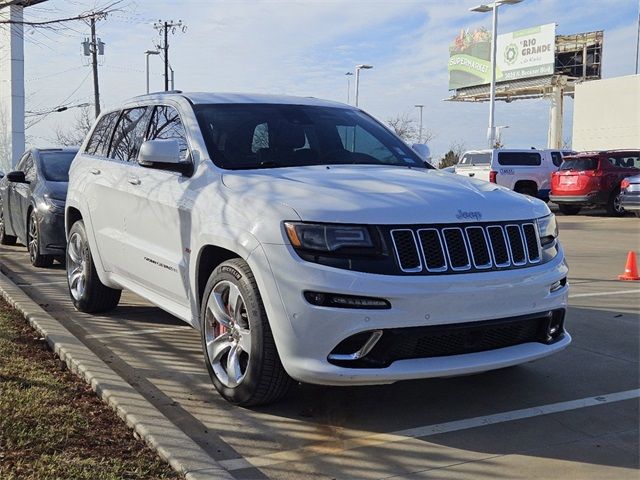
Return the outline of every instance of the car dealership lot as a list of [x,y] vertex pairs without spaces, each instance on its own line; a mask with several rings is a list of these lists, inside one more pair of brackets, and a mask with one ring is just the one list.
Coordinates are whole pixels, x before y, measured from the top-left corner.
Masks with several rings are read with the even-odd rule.
[[573,217],[558,217],[562,239],[570,265],[571,303],[566,326],[574,338],[572,345],[561,353],[524,366],[467,377],[404,382],[386,386],[341,388],[302,386],[277,405],[252,410],[233,407],[216,394],[205,369],[198,333],[173,317],[126,292],[118,308],[110,314],[96,317],[75,312],[69,299],[63,268],[37,269],[30,267],[25,247],[1,247],[1,269],[207,451],[237,478],[508,478],[637,478],[638,456],[639,338],[640,282],[620,282],[615,279],[622,272],[628,249],[640,250],[640,221],[634,217],[608,218],[596,211]]

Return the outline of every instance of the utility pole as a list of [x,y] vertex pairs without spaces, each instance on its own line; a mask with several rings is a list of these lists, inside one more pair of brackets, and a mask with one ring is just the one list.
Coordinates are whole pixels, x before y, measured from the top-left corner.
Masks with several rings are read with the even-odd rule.
[[94,99],[95,117],[97,118],[100,113],[100,96],[99,87],[98,64],[98,55],[104,55],[104,43],[96,35],[96,22],[103,16],[100,14],[95,14],[90,17],[89,23],[91,32],[90,34],[90,38],[86,38],[82,43],[84,56],[90,57],[90,62],[92,67],[93,79]]
[[90,23],[91,27],[91,56],[93,75],[94,95],[95,117],[96,119],[100,113],[100,98],[99,93],[98,70],[97,50],[96,33],[96,21],[95,17],[91,17]]
[[419,136],[417,144],[418,143],[422,143],[423,123],[423,111],[424,105],[422,104],[416,104],[415,107],[419,109],[420,113],[419,118]]
[[[165,21],[159,20],[153,25],[161,37],[163,37],[163,44],[156,47],[159,49],[164,51],[164,79],[165,91],[169,91],[169,84],[170,80],[169,73],[170,66],[169,65],[169,48],[168,37],[169,33],[175,34],[177,28],[181,30],[184,34],[187,28],[180,19],[178,22],[170,21]],[[173,68],[172,70],[172,77],[173,75]]]

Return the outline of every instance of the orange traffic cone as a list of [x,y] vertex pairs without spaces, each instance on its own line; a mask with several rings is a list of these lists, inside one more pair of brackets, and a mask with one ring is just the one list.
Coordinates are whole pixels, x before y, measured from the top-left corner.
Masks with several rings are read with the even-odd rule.
[[629,251],[624,272],[623,274],[618,276],[618,279],[628,281],[640,280],[640,275],[639,277],[638,271],[636,255],[635,251]]

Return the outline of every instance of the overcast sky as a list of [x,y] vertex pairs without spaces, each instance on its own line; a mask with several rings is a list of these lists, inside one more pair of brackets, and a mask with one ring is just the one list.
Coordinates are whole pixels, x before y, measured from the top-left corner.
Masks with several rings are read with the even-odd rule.
[[[100,69],[100,86],[102,105],[109,108],[128,98],[145,92],[145,50],[154,48],[159,39],[152,23],[158,20],[182,20],[188,30],[170,36],[170,59],[175,72],[176,88],[188,91],[256,92],[311,96],[347,102],[347,72],[359,63],[371,63],[375,69],[361,72],[360,107],[382,120],[407,112],[417,118],[416,104],[424,104],[424,129],[436,135],[430,146],[434,155],[441,156],[454,141],[473,149],[485,146],[488,105],[441,101],[448,96],[448,46],[461,28],[490,27],[491,15],[468,12],[480,0],[209,0],[124,0],[122,10],[98,23],[98,35],[107,45]],[[638,0],[526,0],[520,4],[500,8],[499,31],[504,32],[555,22],[558,35],[605,29],[603,77],[634,74],[638,7]],[[27,110],[34,111],[93,101],[91,70],[81,52],[81,43],[89,28],[80,21],[59,32],[26,29],[25,62]],[[497,105],[496,124],[511,127],[502,134],[507,147],[545,147],[548,123],[548,100],[529,100]],[[44,19],[67,16],[109,3],[105,0],[53,0],[26,10],[26,19]],[[51,144],[56,127],[72,125],[76,111],[52,114],[27,130],[28,142],[35,145]],[[151,57],[151,90],[163,89],[161,58]],[[572,101],[566,101],[564,138],[571,138]]]

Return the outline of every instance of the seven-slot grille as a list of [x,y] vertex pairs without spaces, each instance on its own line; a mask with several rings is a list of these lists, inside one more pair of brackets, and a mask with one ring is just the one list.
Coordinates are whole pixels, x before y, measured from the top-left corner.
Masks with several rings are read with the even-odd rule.
[[537,228],[533,222],[515,222],[498,225],[459,225],[431,227],[400,227],[391,229],[390,233],[397,261],[401,270],[406,273],[456,273],[516,268],[538,264],[541,260],[541,250]]

